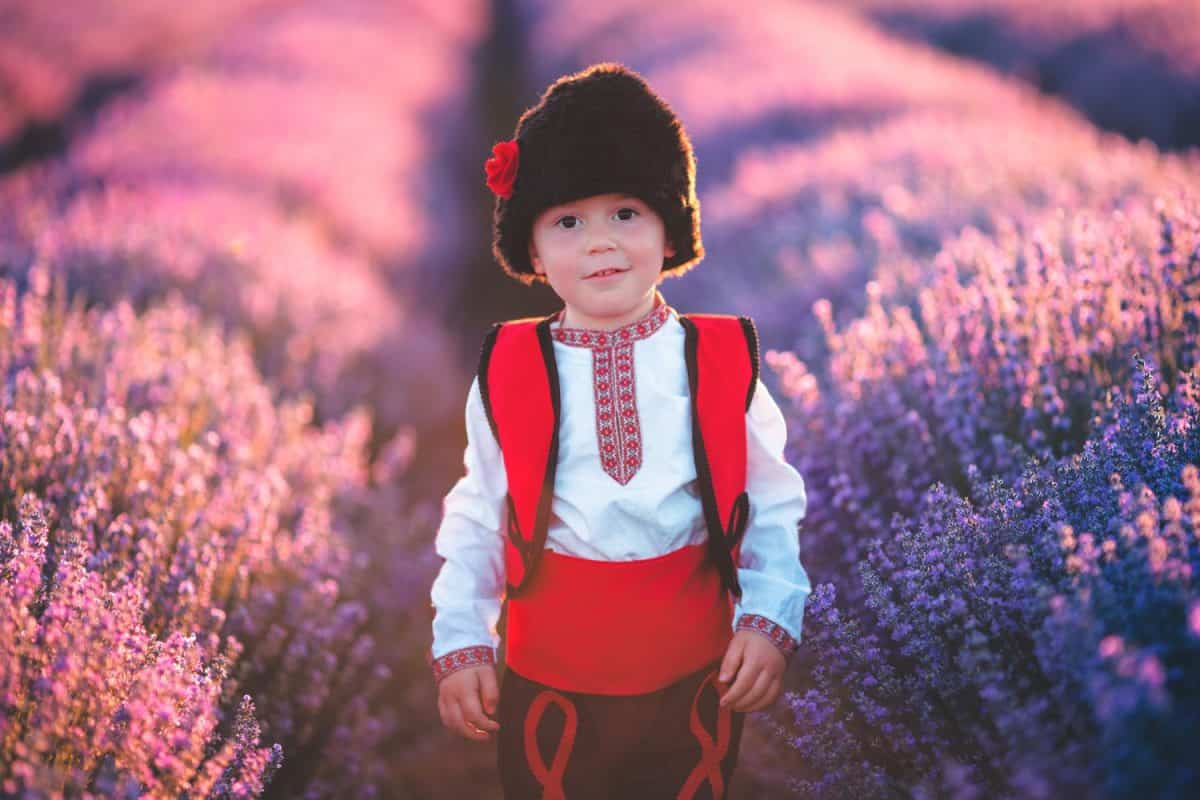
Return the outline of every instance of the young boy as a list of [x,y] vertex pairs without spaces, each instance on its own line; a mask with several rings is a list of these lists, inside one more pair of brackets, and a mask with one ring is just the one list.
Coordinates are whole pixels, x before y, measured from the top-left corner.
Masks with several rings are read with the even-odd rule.
[[[737,757],[745,714],[777,701],[786,665],[798,644],[809,579],[799,560],[798,527],[807,506],[802,477],[784,460],[785,418],[758,376],[758,340],[749,317],[676,313],[657,289],[664,277],[682,274],[703,258],[691,143],[672,111],[635,71],[605,62],[557,80],[519,120],[514,139],[497,144],[485,167],[496,202],[493,251],[505,272],[526,284],[548,283],[565,305],[553,315],[493,325],[467,398],[466,473],[447,495],[435,550],[446,560],[432,587],[433,644],[427,656],[437,681],[439,710],[446,726],[477,742],[498,734],[498,764],[505,798],[724,798]],[[504,682],[499,689],[496,675],[497,621],[507,599]]]

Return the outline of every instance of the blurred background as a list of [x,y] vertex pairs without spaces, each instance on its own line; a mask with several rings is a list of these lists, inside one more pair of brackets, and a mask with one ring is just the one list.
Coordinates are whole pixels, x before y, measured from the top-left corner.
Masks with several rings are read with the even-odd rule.
[[730,797],[1188,797],[1200,790],[1200,772],[1186,749],[1200,714],[1200,491],[1195,360],[1200,304],[1200,3],[1159,0],[935,0],[582,2],[574,0],[222,0],[180,5],[121,0],[69,4],[0,0],[0,763],[0,795],[19,797],[499,798],[494,745],[466,742],[443,729],[426,661],[441,498],[463,471],[464,403],[484,334],[494,321],[557,311],[553,293],[508,279],[490,255],[492,201],[482,164],[553,79],[603,60],[638,70],[683,120],[695,147],[705,261],[660,288],[678,310],[752,315],[761,334],[764,379],[789,416],[788,460],[805,476],[810,508],[798,534],[814,590],[783,701],[750,719]]

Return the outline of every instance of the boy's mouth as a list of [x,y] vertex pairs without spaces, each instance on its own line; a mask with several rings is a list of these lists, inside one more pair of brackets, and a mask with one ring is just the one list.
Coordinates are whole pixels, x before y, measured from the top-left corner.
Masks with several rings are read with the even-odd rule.
[[611,268],[609,269],[603,269],[587,275],[585,279],[600,278],[618,274],[627,271],[627,269],[621,269]]

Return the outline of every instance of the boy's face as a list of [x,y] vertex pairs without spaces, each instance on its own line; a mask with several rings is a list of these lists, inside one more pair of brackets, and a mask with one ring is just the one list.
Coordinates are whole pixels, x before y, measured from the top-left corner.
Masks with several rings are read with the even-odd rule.
[[[570,326],[612,328],[634,320],[652,308],[655,287],[660,283],[664,258],[674,255],[675,250],[667,240],[662,219],[649,205],[630,195],[612,193],[591,196],[545,209],[533,222],[529,251],[534,270],[543,275],[563,302]],[[595,274],[607,269],[621,270],[618,274],[602,277]]]

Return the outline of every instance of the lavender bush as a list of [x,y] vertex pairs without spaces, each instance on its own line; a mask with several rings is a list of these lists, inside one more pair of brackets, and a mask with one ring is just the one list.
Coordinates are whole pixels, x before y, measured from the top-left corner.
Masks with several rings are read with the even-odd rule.
[[[1150,147],[1132,147],[1118,137],[1099,132],[1054,105],[1031,105],[1023,112],[955,114],[921,111],[895,116],[882,124],[842,129],[816,141],[750,148],[738,155],[731,179],[702,197],[708,262],[680,283],[693,305],[715,311],[730,305],[753,309],[764,342],[783,342],[819,371],[829,357],[820,327],[808,316],[798,325],[795,308],[807,309],[825,299],[840,326],[865,312],[863,285],[873,281],[890,297],[911,302],[933,278],[931,266],[939,249],[968,225],[989,237],[998,235],[1003,226],[1029,226],[1059,208],[1099,215],[1151,213],[1154,194],[1175,192],[1195,184],[1200,173],[1200,158],[1160,154]],[[769,305],[756,302],[762,293],[780,301]],[[731,283],[726,278],[732,268],[745,278]]]
[[1010,224],[994,239],[969,230],[947,244],[934,262],[938,275],[918,293],[917,309],[886,296],[877,284],[869,285],[867,314],[841,330],[834,325],[828,302],[816,303],[830,355],[826,375],[817,375],[791,352],[769,351],[764,358],[779,375],[784,394],[791,397],[792,456],[814,498],[807,516],[807,558],[816,572],[837,579],[854,600],[853,568],[870,540],[887,535],[893,514],[917,514],[925,489],[938,480],[962,494],[971,493],[971,472],[1013,480],[1031,455],[1047,461],[1077,452],[1094,432],[1094,420],[1110,389],[1130,382],[1129,354],[1139,350],[1163,366],[1170,386],[1196,362],[1200,288],[1200,218],[1195,197],[1185,194],[1151,212],[1097,218],[1090,214],[1048,214],[1022,231]]
[[437,122],[454,117],[465,93],[464,50],[482,33],[483,7],[473,0],[448,5],[412,0],[399,4],[364,0],[335,4],[311,0],[229,20],[229,29],[193,48],[188,63],[146,74],[139,92],[116,97],[76,131],[61,158],[40,169],[31,164],[0,185],[0,204],[17,211],[0,222],[2,266],[20,272],[37,258],[53,258],[92,301],[107,303],[129,295],[136,303],[174,286],[235,329],[250,328],[266,375],[291,391],[314,391],[319,419],[339,416],[356,403],[370,402],[376,414],[373,450],[408,425],[426,426],[444,421],[441,412],[462,384],[454,370],[404,368],[408,365],[453,363],[452,346],[437,319],[397,291],[407,270],[427,267],[432,256],[449,259],[458,238],[450,227],[430,223],[452,202],[439,194],[445,181],[433,158],[442,139]]
[[113,584],[92,567],[97,557],[87,533],[86,509],[52,533],[45,517],[50,510],[30,492],[20,498],[17,525],[0,518],[0,614],[6,662],[0,677],[4,700],[0,720],[0,788],[7,797],[75,796],[136,797],[148,792],[157,796],[258,797],[282,760],[282,747],[260,748],[252,700],[244,695],[230,734],[217,731],[223,716],[221,697],[228,664],[241,646],[230,636],[222,648],[215,633],[200,640],[177,629],[161,638],[148,630],[142,618],[149,601],[142,584],[126,581]]
[[806,562],[822,578],[808,609],[801,685],[789,695],[795,721],[778,725],[779,740],[798,748],[789,787],[805,797],[1186,797],[1195,792],[1200,776],[1180,749],[1198,713],[1195,670],[1200,602],[1192,581],[1200,552],[1193,526],[1200,503],[1196,351],[1200,303],[1200,215],[1194,194],[1156,202],[1155,212],[1051,214],[1002,225],[994,239],[971,229],[947,243],[934,262],[939,276],[918,291],[918,311],[871,283],[866,316],[841,330],[834,325],[827,302],[816,305],[829,345],[829,390],[793,353],[772,351],[766,357],[792,402],[793,455],[813,497],[802,535]]
[[160,183],[141,187],[110,185],[75,193],[51,191],[50,187],[79,180],[68,169],[30,169],[8,182],[7,198],[16,212],[5,221],[4,264],[19,276],[33,264],[43,264],[65,275],[72,291],[81,291],[89,303],[112,305],[124,299],[141,309],[174,289],[232,330],[249,334],[260,369],[282,389],[293,394],[312,392],[324,416],[337,416],[371,390],[371,358],[379,359],[390,328],[403,314],[384,283],[363,260],[332,247],[314,226],[287,214],[261,195],[220,185]]
[[1093,435],[1078,454],[1048,461],[1030,459],[1016,482],[976,477],[976,503],[939,482],[930,489],[921,514],[896,518],[886,536],[874,540],[860,570],[866,602],[847,605],[828,582],[815,589],[802,671],[810,677],[804,690],[787,694],[796,727],[783,731],[798,754],[794,789],[806,797],[1110,797],[1190,797],[1200,785],[1200,773],[1184,747],[1200,713],[1196,666],[1200,661],[1200,596],[1194,578],[1200,562],[1200,472],[1200,376],[1192,369],[1165,396],[1155,367],[1136,352],[1132,358],[1133,392],[1115,386]]
[[334,524],[332,498],[364,483],[362,450],[369,424],[364,410],[319,429],[313,428],[310,403],[277,401],[254,367],[244,337],[229,342],[176,295],[138,317],[128,303],[85,311],[78,294],[68,308],[64,277],[39,266],[30,273],[30,290],[19,294],[12,280],[0,281],[0,374],[5,375],[0,450],[0,520],[4,520],[5,641],[0,683],[4,688],[1,778],[27,795],[57,788],[134,785],[175,797],[184,790],[252,797],[280,763],[280,752],[259,749],[256,725],[290,755],[271,785],[283,796],[375,796],[385,762],[378,748],[394,727],[394,712],[376,701],[390,675],[375,659],[364,606],[347,591],[357,580],[355,556]]
[[[442,422],[464,383],[442,324],[402,290],[407,270],[437,270],[464,246],[453,225],[441,154],[468,97],[465,53],[485,31],[486,6],[474,1],[389,3],[282,3],[228,20],[218,36],[197,38],[171,69],[151,59],[140,65],[138,92],[111,96],[95,118],[71,127],[61,159],[23,166],[0,184],[0,274],[14,275],[20,292],[46,268],[62,276],[82,307],[139,316],[186,295],[190,306],[246,346],[286,412],[227,418],[242,440],[282,442],[256,462],[271,479],[260,488],[239,487],[218,510],[221,518],[245,508],[234,530],[243,538],[252,518],[266,514],[268,530],[295,527],[323,543],[257,554],[237,574],[256,590],[210,598],[183,578],[187,596],[199,593],[199,609],[215,604],[247,648],[232,682],[256,698],[264,731],[284,744],[290,758],[269,790],[281,796],[369,796],[383,785],[412,785],[410,772],[430,771],[421,754],[437,718],[422,657],[429,619],[395,610],[418,607],[432,577],[432,508],[410,469],[416,435]],[[165,627],[182,622],[174,583],[146,599]],[[460,461],[461,455],[426,441],[417,478],[433,481],[441,460]],[[155,514],[177,504],[182,517],[218,514],[189,496],[154,504]],[[178,558],[216,558],[194,545]],[[233,452],[222,438],[213,466]],[[188,362],[219,363],[210,352]],[[186,449],[167,438],[161,452]],[[226,577],[213,590],[241,585]]]

